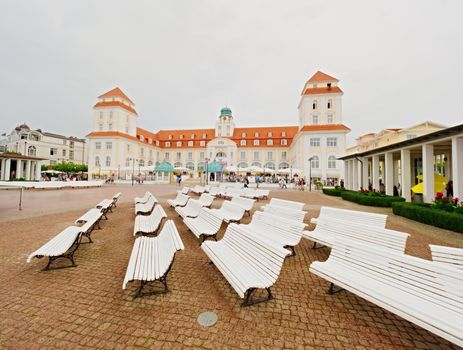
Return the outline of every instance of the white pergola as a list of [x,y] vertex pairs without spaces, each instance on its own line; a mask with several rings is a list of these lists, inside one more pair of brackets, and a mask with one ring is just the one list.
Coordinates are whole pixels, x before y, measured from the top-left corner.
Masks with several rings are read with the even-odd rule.
[[402,195],[407,201],[411,201],[411,188],[416,182],[416,175],[423,175],[424,190],[423,195],[423,202],[430,202],[435,198],[434,187],[434,173],[443,172],[448,179],[453,181],[453,189],[454,197],[463,198],[463,124],[444,129],[408,140],[364,152],[344,156],[338,159],[345,161],[345,188],[357,191],[360,187],[368,188],[370,182],[374,190],[380,190],[380,180],[384,185],[385,193],[392,196],[395,186],[400,184]]
[[34,180],[39,181],[41,177],[41,161],[44,159],[35,157],[18,154],[8,153],[0,153],[0,180],[9,181],[14,170],[15,175],[16,179],[23,178],[26,180]]

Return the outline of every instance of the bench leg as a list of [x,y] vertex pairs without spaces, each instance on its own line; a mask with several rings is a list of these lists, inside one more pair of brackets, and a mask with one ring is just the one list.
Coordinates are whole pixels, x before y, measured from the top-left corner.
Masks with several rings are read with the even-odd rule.
[[248,289],[245,293],[245,297],[242,306],[245,306],[243,307],[254,305],[263,302],[273,299],[273,296],[271,292],[270,287],[266,289],[267,293],[267,297],[264,297],[255,299],[251,299],[252,294],[256,291],[256,288],[252,288]]
[[335,286],[333,283],[331,283],[327,293],[331,295],[332,295],[339,292],[344,290],[343,288]]
[[316,249],[325,247],[325,246],[321,244],[318,246],[316,245],[319,243],[315,242],[314,243],[312,247],[312,249]]
[[[164,275],[157,280],[151,281],[140,281],[140,285],[134,297],[134,299],[141,297],[152,295],[160,294],[164,294],[169,292],[169,289],[167,283],[167,276],[171,269],[174,261],[175,259],[175,253],[172,261]],[[143,288],[148,284],[158,281],[163,285],[164,289],[159,290],[155,290],[147,292],[143,292]]]
[[57,267],[53,268],[54,269],[59,269],[73,267],[77,267],[77,265],[74,260],[74,255],[78,248],[81,242],[81,236],[78,236],[76,240],[67,253],[65,253],[59,256],[56,256],[48,257],[49,259],[47,265],[41,270],[43,271],[47,271],[52,269],[51,266],[50,268],[52,262],[60,258],[65,258],[70,260],[72,265],[68,266]]
[[284,246],[284,248],[288,249],[292,252],[290,256],[296,256],[295,248],[294,246],[290,246],[286,245],[288,246]]

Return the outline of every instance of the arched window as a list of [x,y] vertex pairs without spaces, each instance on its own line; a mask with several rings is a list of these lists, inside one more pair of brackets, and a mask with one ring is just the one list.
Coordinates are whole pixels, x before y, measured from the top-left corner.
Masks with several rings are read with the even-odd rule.
[[328,159],[328,168],[333,169],[337,168],[336,167],[336,160],[335,156],[329,156]]
[[197,168],[199,171],[203,171],[205,168],[205,164],[204,162],[200,162],[197,164]]
[[251,166],[262,167],[262,164],[259,162],[253,162],[251,165]]
[[139,166],[141,167],[145,166],[145,163],[143,159],[142,159],[140,160],[139,161]]
[[148,161],[148,166],[152,166],[153,165],[153,161],[149,160],[151,161]]
[[186,164],[186,168],[192,171],[194,171],[194,163],[191,162],[187,162]]
[[240,162],[237,167],[240,168],[247,168],[248,166],[249,165],[245,162]]
[[317,156],[313,156],[312,159],[311,164],[312,162],[312,168],[317,169],[319,168],[319,157]]
[[313,107],[312,105],[314,111],[315,110],[316,110],[318,106],[317,100],[313,100]]
[[226,156],[227,155],[223,152],[218,152],[216,155],[217,158],[225,158]]
[[328,99],[327,108],[330,109],[332,108],[332,99]]
[[95,159],[95,166],[97,167],[102,166],[100,164],[100,160],[99,156],[96,156]]
[[183,167],[181,162],[175,162],[174,164],[174,168],[182,168]]
[[111,165],[111,158],[112,157],[108,156],[106,158],[106,167],[110,167]]
[[274,170],[275,170],[275,164],[273,162],[269,162],[265,164],[264,167],[264,168],[268,168]]
[[128,167],[130,166],[130,158],[126,158],[125,166]]
[[29,146],[28,149],[28,155],[31,156],[36,156],[36,147],[34,146]]
[[286,162],[281,162],[279,165],[279,169],[285,169],[289,168],[289,164]]

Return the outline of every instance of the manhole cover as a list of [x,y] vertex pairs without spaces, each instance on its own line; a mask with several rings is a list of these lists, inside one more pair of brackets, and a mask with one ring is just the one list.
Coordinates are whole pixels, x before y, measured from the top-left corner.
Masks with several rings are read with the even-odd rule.
[[201,326],[205,326],[208,327],[212,326],[216,323],[218,319],[218,315],[214,312],[208,311],[202,313],[198,316],[197,321]]

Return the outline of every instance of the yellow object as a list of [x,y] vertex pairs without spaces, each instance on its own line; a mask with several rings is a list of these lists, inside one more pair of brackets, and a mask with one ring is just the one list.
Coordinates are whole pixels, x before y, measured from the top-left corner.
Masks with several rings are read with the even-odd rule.
[[[445,189],[448,179],[445,177],[439,174],[435,173],[434,176],[434,193],[441,192]],[[412,187],[411,189],[414,193],[421,194],[424,192],[424,183],[422,182]],[[423,180],[423,175],[419,175],[416,177],[420,180]]]

